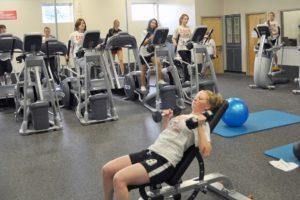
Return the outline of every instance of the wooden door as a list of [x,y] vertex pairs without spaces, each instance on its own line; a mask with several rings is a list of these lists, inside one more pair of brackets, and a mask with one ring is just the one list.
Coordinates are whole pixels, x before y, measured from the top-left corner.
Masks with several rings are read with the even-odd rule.
[[265,22],[266,20],[266,14],[264,13],[258,13],[254,14],[248,14],[246,17],[246,24],[247,42],[247,74],[251,76],[253,76],[254,70],[254,63],[255,57],[254,48],[257,43],[258,40],[256,32],[255,33],[254,28],[256,28],[257,24],[261,24]]
[[202,17],[201,19],[202,25],[206,25],[208,28],[208,30],[214,29],[213,33],[212,34],[212,38],[215,40],[217,49],[217,58],[213,60],[213,62],[216,74],[217,73],[222,73],[224,72],[223,57],[223,40],[222,21],[222,17]]
[[226,38],[226,70],[232,72],[242,72],[242,64],[241,43],[241,25],[240,20],[241,18],[239,14],[235,14],[237,15],[226,15],[225,18]]

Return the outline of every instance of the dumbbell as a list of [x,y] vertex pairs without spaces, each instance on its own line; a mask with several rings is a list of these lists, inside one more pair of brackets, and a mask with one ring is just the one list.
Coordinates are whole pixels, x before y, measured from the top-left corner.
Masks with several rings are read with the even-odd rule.
[[[163,111],[157,111],[152,113],[152,117],[154,121],[154,122],[158,123],[158,122],[162,121],[162,119],[164,115],[162,112]],[[178,107],[174,107],[176,108],[172,109],[173,111],[173,115],[176,116],[180,114],[181,113],[181,109]]]
[[153,53],[155,48],[153,44],[149,44],[151,45],[148,45],[147,49],[146,49],[148,53]]
[[[198,123],[198,118],[194,117],[192,117],[186,120],[186,126],[190,129],[192,130],[193,129],[197,128],[199,124]],[[208,119],[214,114],[209,110],[207,111],[206,111],[202,113],[206,118],[207,119]]]
[[189,50],[193,49],[193,44],[190,40],[188,43],[187,41],[186,48]]
[[23,61],[24,59],[25,61],[25,56],[26,58],[25,54],[23,54],[16,57],[17,64],[18,63],[22,63]]
[[86,52],[82,49],[81,49],[76,52],[76,56],[77,58],[81,58],[84,57],[85,53]]

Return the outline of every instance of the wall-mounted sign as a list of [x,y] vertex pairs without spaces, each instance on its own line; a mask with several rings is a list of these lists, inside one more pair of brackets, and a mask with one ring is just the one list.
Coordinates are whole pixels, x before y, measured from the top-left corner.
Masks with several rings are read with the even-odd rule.
[[17,14],[16,10],[11,10],[13,11],[0,11],[0,20],[16,20],[17,18]]

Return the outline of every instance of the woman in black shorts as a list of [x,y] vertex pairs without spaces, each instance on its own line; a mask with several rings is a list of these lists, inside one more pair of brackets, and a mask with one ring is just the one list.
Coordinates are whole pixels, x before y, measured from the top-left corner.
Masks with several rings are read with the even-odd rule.
[[[1,85],[10,84],[11,84],[10,74],[11,74],[13,67],[12,69],[11,58],[11,53],[9,52],[3,52],[5,53],[0,53],[0,81]],[[0,34],[2,33],[6,33],[6,26],[2,24],[0,24]],[[5,81],[5,73],[7,77],[6,80],[6,84]]]
[[[111,51],[114,59],[116,54],[117,56],[119,61],[121,73],[121,76],[124,76],[125,72],[123,60],[123,55],[122,48],[120,47],[116,47],[118,48],[113,48]],[[113,28],[109,29],[107,36],[108,38],[113,36],[117,34],[123,30],[119,29],[120,24],[119,20],[115,19],[113,23]]]
[[167,83],[162,79],[161,74],[161,64],[159,58],[155,58],[154,54],[154,50],[153,52],[149,52],[148,46],[149,46],[154,36],[154,32],[157,27],[158,27],[158,23],[156,19],[155,20],[154,18],[149,20],[148,24],[147,29],[143,31],[142,36],[142,43],[140,47],[140,58],[142,66],[141,67],[141,77],[140,75],[141,81],[141,92],[146,92],[147,90],[145,86],[146,84],[146,76],[147,64],[145,63],[154,63],[157,67],[156,71],[157,69],[158,84],[162,85]]
[[[129,198],[128,185],[142,185],[150,182],[154,184],[157,183],[162,182],[170,177],[173,173],[176,166],[182,158],[183,154],[190,146],[194,145],[199,146],[200,153],[205,157],[209,156],[212,149],[210,141],[210,129],[205,117],[202,113],[206,110],[213,109],[220,106],[223,102],[223,98],[220,96],[208,90],[199,91],[192,102],[192,112],[186,115],[182,115],[172,118],[173,114],[172,110],[164,110],[164,115],[162,123],[162,131],[154,143],[148,148],[137,153],[127,155],[114,159],[103,166],[102,171],[104,194],[104,200],[112,200],[114,193],[117,200],[128,200]],[[198,120],[198,127],[192,130],[188,129],[185,122],[192,117],[196,117]]]

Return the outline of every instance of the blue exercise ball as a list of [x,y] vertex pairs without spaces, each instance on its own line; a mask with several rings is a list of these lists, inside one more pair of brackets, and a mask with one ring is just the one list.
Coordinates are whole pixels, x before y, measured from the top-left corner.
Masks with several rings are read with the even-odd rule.
[[231,127],[239,127],[243,125],[246,121],[248,119],[249,113],[248,107],[245,101],[239,98],[233,97],[228,99],[227,100],[229,104],[229,105],[227,109],[222,118],[222,121],[227,125]]

